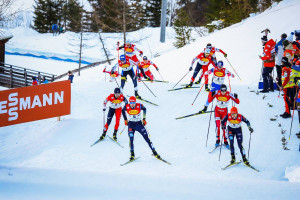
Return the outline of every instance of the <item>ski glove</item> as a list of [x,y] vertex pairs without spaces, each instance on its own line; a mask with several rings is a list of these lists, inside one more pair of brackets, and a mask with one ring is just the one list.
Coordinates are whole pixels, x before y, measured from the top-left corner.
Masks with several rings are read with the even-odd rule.
[[159,68],[156,68],[157,71],[159,71]]
[[225,59],[227,56],[226,52],[224,55]]
[[129,125],[128,124],[128,120],[124,120],[125,126]]
[[145,117],[142,122],[144,126],[147,124]]
[[254,130],[253,130],[251,126],[248,127],[248,128],[251,134],[252,133],[253,133]]
[[193,68],[191,67],[190,66],[189,71],[192,71]]
[[103,108],[103,111],[106,111],[106,108]]
[[234,93],[234,98],[237,99],[238,98],[238,94]]

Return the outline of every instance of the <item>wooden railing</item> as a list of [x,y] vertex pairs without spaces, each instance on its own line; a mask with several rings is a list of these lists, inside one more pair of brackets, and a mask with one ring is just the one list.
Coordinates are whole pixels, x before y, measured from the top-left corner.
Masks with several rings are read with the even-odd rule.
[[0,63],[0,86],[6,87],[9,88],[14,88],[27,86],[31,86],[32,84],[32,77],[36,77],[39,84],[42,83],[42,79],[45,77],[49,82],[53,82],[55,80],[56,76],[56,75],[51,74],[29,69],[8,64],[2,63]]

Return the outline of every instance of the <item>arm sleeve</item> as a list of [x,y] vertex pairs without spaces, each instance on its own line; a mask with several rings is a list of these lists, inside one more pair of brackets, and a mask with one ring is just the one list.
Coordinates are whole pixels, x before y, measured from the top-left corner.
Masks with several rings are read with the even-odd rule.
[[143,119],[147,118],[146,117],[146,108],[142,103],[141,105],[141,110],[143,110]]
[[290,73],[286,70],[283,71],[287,71],[287,76],[282,84],[283,89],[284,88],[288,82],[290,78]]
[[220,49],[216,49],[216,51],[221,52],[224,56],[226,53]]
[[126,105],[125,105],[122,110],[122,113],[124,120],[127,120],[126,109]]
[[126,97],[124,95],[124,99],[125,107],[128,103],[128,101]]
[[119,45],[119,49],[122,49],[126,46],[124,45],[120,46]]
[[104,102],[103,104],[104,108],[105,108],[108,101],[108,97],[107,97]]
[[195,62],[198,58],[198,56],[196,57],[192,60],[191,67],[192,67]]
[[223,119],[221,122],[221,124],[223,127],[228,119],[228,113]]
[[157,70],[157,66],[152,62],[151,63]]
[[251,126],[249,121],[243,116],[242,115],[241,120],[246,123],[249,128]]
[[233,94],[231,92],[230,95],[229,95],[232,100],[236,103],[239,104],[240,102],[238,98],[235,98]]
[[[213,95],[215,96],[208,95],[208,103],[211,103],[213,101],[217,94]],[[211,94],[211,93],[210,92],[210,94]]]

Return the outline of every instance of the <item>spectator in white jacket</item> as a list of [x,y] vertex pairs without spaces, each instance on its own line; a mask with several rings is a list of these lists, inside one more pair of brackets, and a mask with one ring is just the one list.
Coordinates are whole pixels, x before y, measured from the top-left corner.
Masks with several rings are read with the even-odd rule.
[[282,74],[281,62],[284,52],[284,48],[283,41],[286,40],[287,36],[288,35],[284,33],[281,35],[281,39],[275,46],[275,51],[276,53],[275,62],[277,74],[277,78],[276,79],[278,83],[279,86],[282,86],[281,76]]

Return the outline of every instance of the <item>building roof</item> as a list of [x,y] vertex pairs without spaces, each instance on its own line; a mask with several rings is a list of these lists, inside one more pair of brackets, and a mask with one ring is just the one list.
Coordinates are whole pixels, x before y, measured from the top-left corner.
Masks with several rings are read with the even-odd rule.
[[0,30],[0,40],[7,40],[12,38],[13,36],[11,32],[7,30],[1,29]]

